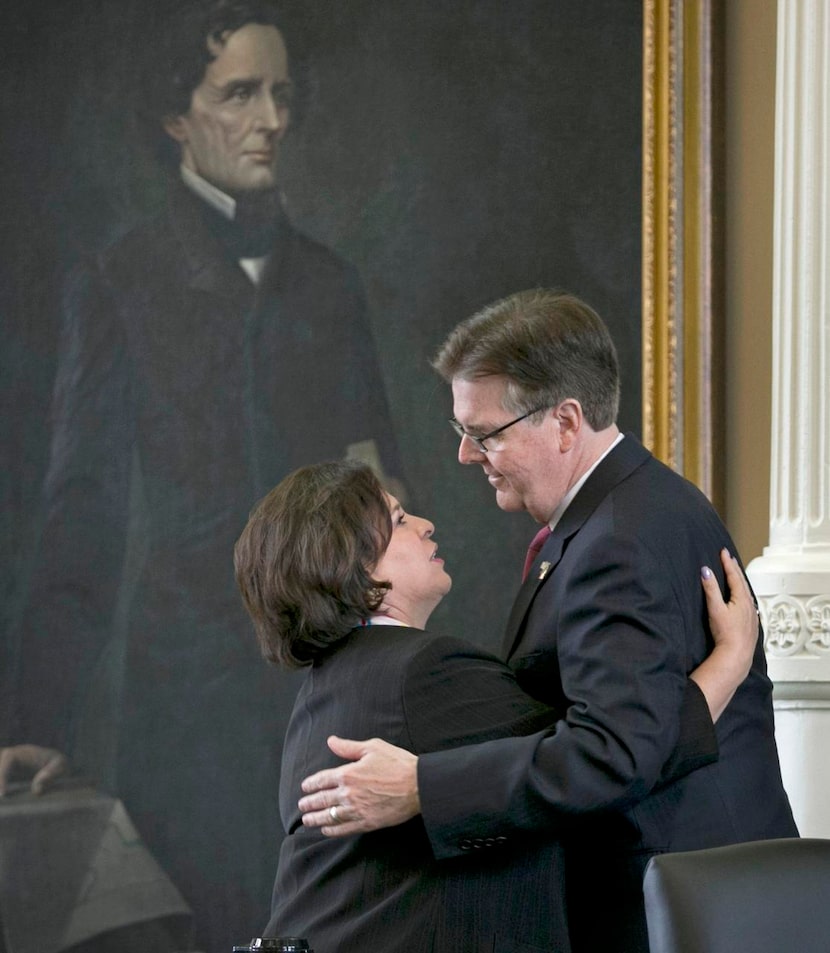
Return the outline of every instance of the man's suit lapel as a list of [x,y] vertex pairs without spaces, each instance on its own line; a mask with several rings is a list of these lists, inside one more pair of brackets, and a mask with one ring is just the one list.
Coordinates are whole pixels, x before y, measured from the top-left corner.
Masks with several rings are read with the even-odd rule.
[[507,624],[502,649],[502,657],[508,659],[511,655],[518,635],[522,628],[522,624],[539,589],[554,571],[562,556],[565,537],[555,531],[545,542],[520,588],[515,598]]
[[236,307],[248,309],[253,306],[256,296],[256,288],[237,262],[233,261],[219,236],[212,231],[206,219],[207,212],[204,201],[193,194],[181,182],[172,182],[168,191],[168,205],[170,225],[180,244],[190,272],[189,287],[194,290],[234,302]]
[[582,527],[599,505],[615,487],[652,456],[633,435],[628,434],[596,468],[567,509],[540,551],[527,577],[516,596],[506,627],[502,656],[508,660],[514,653],[524,629],[525,620],[537,593],[554,574],[569,541]]

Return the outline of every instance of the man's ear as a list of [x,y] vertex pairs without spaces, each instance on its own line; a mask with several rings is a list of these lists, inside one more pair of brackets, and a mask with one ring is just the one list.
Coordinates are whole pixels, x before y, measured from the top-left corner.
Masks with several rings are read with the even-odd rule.
[[183,145],[187,140],[187,133],[185,120],[183,116],[179,115],[167,116],[162,120],[162,126],[167,134],[178,143]]
[[564,450],[570,450],[574,444],[584,424],[584,418],[581,405],[577,399],[569,398],[559,404],[553,411],[559,423],[560,433],[560,447]]

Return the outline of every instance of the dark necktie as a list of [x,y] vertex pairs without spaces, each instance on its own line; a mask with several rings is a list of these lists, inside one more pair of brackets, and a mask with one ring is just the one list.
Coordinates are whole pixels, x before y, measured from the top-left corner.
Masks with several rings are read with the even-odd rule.
[[248,196],[242,196],[237,199],[235,219],[231,220],[211,209],[209,221],[213,230],[228,248],[234,259],[255,258],[263,257],[270,253],[279,239],[285,221],[277,190],[270,190]]
[[547,539],[551,534],[551,529],[545,524],[537,533],[529,545],[524,565],[522,580],[524,582],[536,557]]

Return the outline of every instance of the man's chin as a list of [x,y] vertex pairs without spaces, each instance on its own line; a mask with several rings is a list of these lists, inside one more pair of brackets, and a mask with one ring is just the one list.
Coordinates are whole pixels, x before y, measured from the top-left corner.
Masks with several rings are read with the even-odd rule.
[[246,174],[237,176],[232,188],[225,190],[231,195],[264,193],[276,189],[277,185],[277,179],[276,170],[264,167],[246,170]]
[[513,490],[505,490],[496,488],[496,501],[499,508],[506,512],[522,512],[525,508],[522,501]]

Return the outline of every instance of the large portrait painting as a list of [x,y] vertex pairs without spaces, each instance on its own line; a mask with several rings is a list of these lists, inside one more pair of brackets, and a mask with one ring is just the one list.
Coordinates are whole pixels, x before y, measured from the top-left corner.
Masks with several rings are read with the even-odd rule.
[[454,586],[430,624],[497,652],[533,522],[498,510],[480,470],[458,465],[449,391],[430,368],[430,359],[453,325],[499,297],[537,286],[566,288],[588,301],[611,327],[622,366],[621,423],[716,497],[717,376],[711,370],[719,354],[716,185],[710,174],[717,151],[716,30],[709,0],[460,0],[450,4],[411,0],[277,0],[294,95],[279,152],[279,292],[265,313],[257,280],[233,262],[229,272],[205,265],[186,289],[174,248],[190,226],[177,165],[177,125],[152,120],[153,86],[164,64],[165,23],[179,0],[34,0],[6,14],[0,102],[2,129],[0,249],[2,334],[2,743],[45,743],[64,750],[92,784],[122,799],[140,834],[195,912],[197,948],[213,953],[254,936],[265,922],[281,833],[276,805],[281,738],[299,680],[264,663],[233,584],[232,545],[255,501],[295,466],[347,454],[365,458],[385,474],[411,511],[430,518]]

